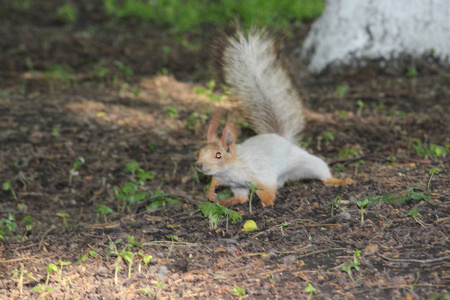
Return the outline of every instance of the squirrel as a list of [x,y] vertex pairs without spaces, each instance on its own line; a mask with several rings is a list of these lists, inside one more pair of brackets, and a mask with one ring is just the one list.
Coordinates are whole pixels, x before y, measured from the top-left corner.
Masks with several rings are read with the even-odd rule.
[[229,85],[236,98],[237,105],[250,125],[257,134],[240,144],[236,144],[237,132],[235,127],[236,113],[232,113],[225,126],[220,140],[216,135],[221,113],[217,111],[212,117],[207,133],[207,143],[200,151],[196,165],[199,171],[207,175],[213,175],[207,195],[210,201],[217,202],[218,198],[215,191],[218,186],[229,186],[234,196],[218,202],[225,205],[249,201],[249,183],[259,187],[255,191],[263,206],[273,206],[277,191],[286,181],[305,179],[319,179],[326,185],[343,185],[357,182],[349,178],[339,179],[333,177],[327,164],[320,158],[309,153],[298,146],[300,132],[304,129],[305,121],[303,104],[288,75],[277,56],[275,41],[263,30],[252,29],[247,36],[239,28],[234,36],[228,36],[223,51],[222,62],[225,82]]

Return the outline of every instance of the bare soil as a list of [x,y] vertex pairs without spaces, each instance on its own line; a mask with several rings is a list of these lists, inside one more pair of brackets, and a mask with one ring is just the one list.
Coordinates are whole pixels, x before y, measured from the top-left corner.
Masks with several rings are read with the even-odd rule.
[[[0,183],[10,181],[18,199],[8,190],[0,190],[0,229],[4,230],[9,215],[14,216],[17,229],[0,241],[0,299],[222,299],[308,299],[307,283],[316,289],[312,299],[450,299],[449,246],[450,183],[449,156],[437,157],[432,145],[449,146],[450,74],[434,63],[417,65],[417,75],[408,77],[406,72],[389,72],[374,65],[337,75],[303,76],[299,87],[308,107],[320,116],[309,120],[303,139],[305,149],[326,158],[336,176],[354,178],[358,183],[343,187],[327,187],[316,181],[293,182],[280,189],[274,208],[263,208],[255,198],[251,213],[247,204],[230,207],[242,215],[243,221],[227,224],[224,217],[215,230],[196,208],[207,199],[203,190],[209,179],[192,168],[204,139],[207,116],[219,106],[229,108],[228,100],[214,101],[210,98],[226,97],[217,89],[212,96],[205,84],[213,77],[209,44],[217,31],[211,28],[179,37],[171,34],[169,29],[156,29],[149,25],[130,21],[118,23],[106,15],[97,2],[77,1],[78,18],[75,24],[68,24],[55,14],[59,1],[33,1],[30,9],[15,7],[12,1],[5,1],[0,16]],[[146,182],[140,189],[178,195],[179,204],[167,204],[151,211],[140,205],[120,206],[114,190],[133,180],[124,166],[132,160],[138,161],[141,168],[152,172],[154,179]],[[306,27],[294,29],[295,35],[287,39],[286,55],[295,59],[295,46],[309,31]],[[386,201],[363,208],[364,222],[357,201],[369,196],[394,194]],[[134,254],[129,277],[127,263],[110,251],[114,243],[117,252],[129,250]],[[69,173],[78,157],[86,159],[69,184]],[[243,225],[246,220],[254,220],[260,229],[245,233]],[[111,207],[115,213],[104,216],[96,212],[100,203]],[[55,264],[60,272],[50,272],[46,285],[48,264]],[[129,236],[144,244],[127,247]],[[139,260],[142,254],[153,258],[148,265]],[[58,213],[69,214],[66,227]],[[420,214],[415,219],[407,213],[414,209]],[[414,148],[420,140],[423,153]],[[242,139],[252,133],[243,129]],[[338,197],[339,208],[331,206]],[[28,231],[24,224],[31,215]],[[352,265],[348,274],[341,269]],[[441,169],[431,177],[432,168]],[[59,262],[72,262],[62,268]],[[238,287],[245,290],[240,297]],[[85,260],[77,262],[85,254]]]

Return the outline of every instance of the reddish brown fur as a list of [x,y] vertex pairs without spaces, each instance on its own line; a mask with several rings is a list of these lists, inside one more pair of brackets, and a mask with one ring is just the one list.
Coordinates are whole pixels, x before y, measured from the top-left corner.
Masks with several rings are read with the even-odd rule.
[[276,198],[277,188],[275,187],[264,186],[260,184],[256,184],[262,189],[260,190],[256,190],[256,193],[259,198],[261,201],[263,206],[273,206],[275,198]]
[[347,184],[356,183],[356,181],[349,178],[344,178],[340,179],[332,177],[328,179],[323,181],[323,184],[329,186],[335,186],[339,185],[343,186]]

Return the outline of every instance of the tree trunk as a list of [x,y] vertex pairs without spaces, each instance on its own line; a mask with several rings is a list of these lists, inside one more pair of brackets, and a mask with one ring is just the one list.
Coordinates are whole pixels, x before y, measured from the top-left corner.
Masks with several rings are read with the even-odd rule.
[[450,0],[327,0],[326,7],[321,17],[316,20],[303,46],[302,56],[309,60],[308,70],[315,72],[320,72],[328,66],[358,62],[362,62],[366,59],[381,59],[386,60],[399,58],[403,55],[416,58],[431,54],[442,62],[448,63],[450,55]]

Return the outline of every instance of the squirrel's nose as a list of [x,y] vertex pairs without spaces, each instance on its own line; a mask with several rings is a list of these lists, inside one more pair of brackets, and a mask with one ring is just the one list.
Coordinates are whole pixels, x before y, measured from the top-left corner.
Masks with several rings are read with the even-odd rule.
[[201,173],[202,169],[202,164],[200,163],[196,163],[197,170],[198,169]]

